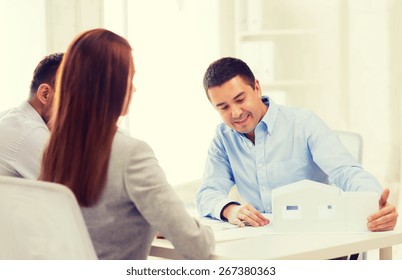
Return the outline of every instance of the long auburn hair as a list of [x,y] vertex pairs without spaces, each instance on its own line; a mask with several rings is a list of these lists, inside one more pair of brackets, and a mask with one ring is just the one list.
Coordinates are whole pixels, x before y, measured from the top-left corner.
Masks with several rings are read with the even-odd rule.
[[122,112],[127,90],[130,67],[133,67],[131,48],[127,40],[112,32],[104,29],[93,29],[78,35],[71,43],[64,57],[57,76],[52,118],[50,119],[51,137],[43,156],[41,173],[39,179],[64,184],[72,190],[81,206],[87,207],[93,205],[99,200],[105,185],[113,138],[117,130],[117,121]]

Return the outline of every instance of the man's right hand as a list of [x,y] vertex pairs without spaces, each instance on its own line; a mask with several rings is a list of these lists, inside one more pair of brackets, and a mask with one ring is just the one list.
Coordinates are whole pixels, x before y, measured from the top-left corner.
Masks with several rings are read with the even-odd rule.
[[254,226],[255,227],[267,225],[270,221],[262,215],[259,211],[255,209],[252,205],[248,204],[239,205],[235,204],[231,204],[224,208],[222,215],[230,222],[228,223],[234,224],[240,227],[244,227],[246,225]]

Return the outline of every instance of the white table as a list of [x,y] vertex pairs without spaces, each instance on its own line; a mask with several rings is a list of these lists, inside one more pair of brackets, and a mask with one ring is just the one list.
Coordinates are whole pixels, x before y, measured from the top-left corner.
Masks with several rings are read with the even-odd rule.
[[[232,238],[227,240],[219,239],[217,241],[215,250],[211,258],[214,259],[253,259],[257,260],[270,259],[289,259],[293,260],[302,259],[312,260],[325,259],[329,259],[377,249],[380,249],[380,259],[392,259],[392,246],[398,244],[402,243],[402,230],[396,230],[387,232],[375,233],[370,232],[364,233],[274,233],[261,234],[260,229],[256,228],[247,227],[245,236],[241,233],[242,228],[227,229],[219,232],[219,236],[224,236],[224,231],[231,232]],[[155,239],[152,245],[150,255],[163,258],[172,259],[180,259],[182,258],[174,249],[172,245],[168,240],[162,239]],[[255,228],[255,234],[252,233]]]

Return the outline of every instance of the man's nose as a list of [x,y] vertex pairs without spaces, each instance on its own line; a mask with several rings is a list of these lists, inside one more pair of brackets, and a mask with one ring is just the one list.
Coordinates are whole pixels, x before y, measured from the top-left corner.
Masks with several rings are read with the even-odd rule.
[[231,113],[233,118],[238,118],[240,117],[242,113],[242,108],[241,110],[240,106],[233,106],[232,109]]

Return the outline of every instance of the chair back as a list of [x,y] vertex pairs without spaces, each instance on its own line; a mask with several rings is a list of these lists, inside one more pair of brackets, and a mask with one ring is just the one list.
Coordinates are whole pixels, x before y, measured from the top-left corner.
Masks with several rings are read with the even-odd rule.
[[65,186],[59,184],[27,179],[0,176],[0,259],[19,260],[45,259],[49,260],[58,259],[98,259],[96,254],[77,201],[73,193]]
[[362,152],[363,140],[361,135],[355,132],[346,131],[342,131],[336,130],[335,132],[336,134],[340,140],[356,160],[360,163],[362,163]]

